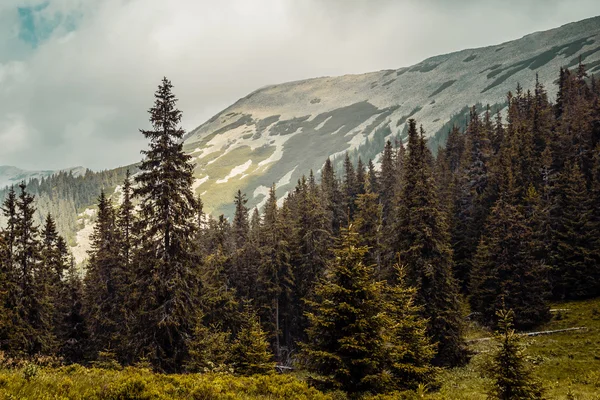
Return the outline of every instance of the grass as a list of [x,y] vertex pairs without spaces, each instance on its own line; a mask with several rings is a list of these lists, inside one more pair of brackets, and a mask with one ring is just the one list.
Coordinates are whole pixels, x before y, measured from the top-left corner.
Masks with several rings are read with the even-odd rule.
[[[27,364],[19,368],[0,369],[0,400],[11,399],[207,399],[346,399],[342,393],[322,393],[308,386],[305,381],[307,374],[301,371],[292,375],[278,375],[239,377],[223,374],[164,375],[154,373],[142,368],[126,368],[122,370],[108,370],[75,365],[55,368]],[[552,308],[566,310],[555,312],[553,320],[536,330],[551,330],[583,326],[587,330],[525,338],[527,359],[535,368],[535,375],[543,385],[546,399],[600,400],[600,299],[553,304]],[[473,400],[486,399],[486,390],[492,383],[483,373],[487,360],[495,346],[493,341],[470,342],[470,348],[475,354],[467,366],[442,371],[438,379],[438,390],[428,393],[378,396],[371,399],[432,399]],[[472,324],[467,331],[467,339],[488,337],[491,333]]]

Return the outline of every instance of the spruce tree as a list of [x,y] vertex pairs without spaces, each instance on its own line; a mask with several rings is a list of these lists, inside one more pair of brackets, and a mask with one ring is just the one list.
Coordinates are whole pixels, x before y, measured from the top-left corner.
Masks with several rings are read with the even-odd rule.
[[95,353],[103,351],[125,351],[125,345],[122,329],[125,325],[125,318],[122,308],[121,283],[121,275],[122,261],[119,255],[121,248],[116,223],[116,212],[112,203],[102,191],[98,199],[98,209],[97,218],[91,238],[91,248],[88,253],[89,259],[85,281],[85,312],[90,333],[91,351]]
[[371,191],[369,180],[367,180],[367,188],[365,193],[359,194],[356,200],[356,213],[353,221],[359,236],[361,246],[368,246],[368,251],[365,262],[369,265],[376,265],[378,277],[383,273],[382,268],[382,246],[383,242],[382,237],[382,208],[379,202],[377,194]]
[[156,92],[154,105],[149,111],[152,129],[140,131],[149,141],[149,149],[142,152],[145,157],[140,166],[140,173],[134,178],[137,185],[133,193],[140,203],[139,219],[136,228],[140,245],[135,257],[134,286],[137,303],[135,351],[138,356],[146,356],[156,367],[169,371],[178,370],[187,355],[187,341],[196,325],[195,319],[200,287],[192,239],[197,228],[198,205],[192,189],[194,166],[189,155],[183,153],[183,141],[184,131],[180,126],[182,114],[176,107],[177,100],[172,92],[172,83],[164,77]]
[[368,248],[359,245],[359,238],[352,224],[347,231],[343,231],[339,247],[334,250],[335,258],[329,265],[325,277],[317,285],[315,300],[310,302],[308,340],[303,346],[303,354],[306,366],[319,374],[317,381],[326,387],[338,388],[350,393],[363,392],[382,392],[410,388],[427,380],[431,375],[429,361],[433,352],[425,336],[425,325],[423,320],[418,319],[412,300],[412,292],[404,287],[403,276],[398,276],[398,286],[389,289],[383,281],[375,281],[373,267],[363,262]]
[[264,224],[261,229],[261,261],[258,278],[258,292],[259,314],[264,325],[268,327],[268,331],[272,333],[275,353],[278,360],[282,359],[282,346],[289,348],[293,345],[290,335],[293,313],[293,294],[295,290],[294,275],[291,262],[290,242],[286,227],[278,209],[275,186],[272,186],[264,211]]
[[20,192],[16,202],[15,240],[14,257],[16,264],[20,299],[17,304],[16,310],[19,314],[19,320],[23,322],[24,351],[30,355],[38,353],[47,354],[52,353],[55,349],[55,336],[52,328],[53,318],[53,305],[50,291],[51,277],[51,272],[47,269],[42,260],[39,233],[39,228],[34,221],[35,209],[34,204],[34,197],[26,191],[26,186],[23,181],[19,186]]
[[76,267],[75,260],[71,257],[68,269],[66,273],[60,300],[57,305],[57,310],[60,316],[56,328],[59,345],[59,353],[67,362],[80,363],[86,360],[88,347],[89,334],[83,307],[84,289],[83,282]]
[[243,319],[244,322],[240,331],[231,346],[230,362],[236,374],[247,376],[258,374],[267,374],[274,371],[275,364],[272,360],[272,355],[270,351],[266,333],[262,329],[259,321],[256,315],[246,303]]
[[509,400],[529,400],[542,398],[542,390],[532,375],[531,369],[527,366],[522,344],[520,339],[513,328],[512,322],[514,316],[511,310],[507,311],[503,309],[498,311],[499,329],[496,334],[496,339],[499,344],[498,348],[493,356],[490,368],[491,376],[494,381],[493,387],[488,391],[488,399]]
[[548,305],[546,301],[549,293],[549,283],[547,279],[547,268],[534,256],[537,244],[532,228],[521,211],[510,202],[508,194],[504,193],[493,207],[475,257],[471,288],[471,299],[472,309],[481,313],[483,322],[495,327],[497,314],[505,305],[515,311],[515,324],[520,328],[530,328],[548,320],[550,316]]
[[344,179],[343,184],[344,206],[344,215],[346,215],[346,218],[351,218],[355,210],[355,205],[354,203],[357,192],[357,180],[355,171],[351,160],[350,159],[348,152],[346,152],[344,160]]
[[392,219],[390,217],[392,214],[394,195],[396,191],[396,185],[397,181],[395,155],[390,141],[387,141],[382,155],[381,168],[381,172],[379,182],[380,198],[382,205],[383,220],[385,224]]
[[[453,225],[452,240],[454,252],[455,274],[463,291],[468,291],[470,272],[472,268],[472,258],[478,243],[488,211],[488,205],[486,200],[488,180],[488,166],[491,149],[488,134],[488,130],[480,120],[474,105],[470,112],[470,121],[465,134],[466,141],[458,179],[458,199],[456,199],[455,218]],[[489,114],[486,113],[486,118],[489,122]]]
[[594,251],[594,238],[595,232],[590,228],[593,221],[590,199],[582,171],[576,163],[568,162],[556,183],[549,218],[550,239],[549,250],[549,262],[552,268],[551,272],[554,297],[560,299],[567,298],[571,299],[584,298],[598,295],[600,284],[600,272],[596,263]]
[[422,315],[428,319],[428,333],[434,341],[438,343],[437,354],[434,360],[437,364],[453,365],[463,361],[464,355],[461,333],[461,319],[459,308],[458,288],[452,273],[452,250],[449,244],[449,236],[445,219],[440,209],[430,163],[430,153],[426,145],[423,130],[418,134],[415,119],[409,119],[408,154],[405,165],[402,193],[395,207],[394,225],[392,231],[394,235],[392,243],[402,265],[406,265],[408,284],[417,288],[417,304],[423,306]]

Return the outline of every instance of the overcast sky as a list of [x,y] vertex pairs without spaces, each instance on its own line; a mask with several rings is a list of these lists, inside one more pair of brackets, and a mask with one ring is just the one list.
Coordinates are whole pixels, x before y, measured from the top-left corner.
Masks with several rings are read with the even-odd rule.
[[13,165],[28,169],[56,169],[80,165],[99,170],[140,161],[140,152],[147,144],[137,129],[148,127],[147,110],[153,103],[152,96],[163,75],[172,80],[184,117],[184,129],[191,130],[239,98],[264,85],[319,76],[367,72],[411,65],[431,56],[467,48],[491,45],[518,38],[535,31],[544,30],[600,14],[599,0],[405,0],[54,0],[0,0],[0,165]]

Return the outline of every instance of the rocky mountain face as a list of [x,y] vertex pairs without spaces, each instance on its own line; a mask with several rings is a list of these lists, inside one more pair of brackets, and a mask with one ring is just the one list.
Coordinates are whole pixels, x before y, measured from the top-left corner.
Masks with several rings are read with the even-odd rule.
[[196,167],[195,190],[202,196],[207,212],[231,214],[234,192],[240,189],[248,195],[250,207],[260,206],[265,202],[269,187],[275,182],[280,197],[293,188],[298,178],[312,169],[316,174],[327,157],[340,157],[348,150],[355,159],[359,155],[365,160],[377,157],[386,139],[392,137],[404,138],[406,119],[413,117],[423,126],[433,148],[444,142],[449,119],[464,120],[468,107],[476,103],[502,108],[509,90],[514,90],[518,83],[526,90],[532,87],[537,74],[552,98],[556,92],[556,81],[560,66],[575,68],[581,58],[591,74],[600,72],[600,16],[546,31],[534,33],[517,40],[482,48],[465,50],[429,58],[413,66],[356,75],[317,78],[268,86],[252,92],[189,133],[185,141],[185,150],[193,156]]

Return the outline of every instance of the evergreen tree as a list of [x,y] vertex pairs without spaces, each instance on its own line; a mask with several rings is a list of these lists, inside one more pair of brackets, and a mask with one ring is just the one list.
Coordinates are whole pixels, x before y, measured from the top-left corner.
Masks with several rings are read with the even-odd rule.
[[124,351],[126,347],[122,330],[125,324],[125,318],[122,308],[122,296],[120,291],[124,290],[121,285],[121,265],[119,238],[116,223],[116,212],[112,203],[102,190],[98,200],[98,212],[94,230],[90,238],[91,246],[87,271],[85,278],[85,312],[88,322],[91,344],[91,350],[95,353],[103,351]]
[[550,231],[549,262],[552,268],[553,295],[557,298],[584,298],[598,295],[600,284],[600,272],[594,256],[594,231],[590,229],[592,223],[590,197],[587,190],[584,176],[577,164],[572,162],[568,162],[556,183],[550,213]]
[[512,326],[513,315],[512,311],[500,310],[498,314],[499,326],[499,330],[496,334],[496,339],[499,343],[498,349],[494,355],[491,363],[490,370],[494,383],[488,394],[488,399],[509,400],[522,400],[541,399],[542,395],[540,386],[533,377],[530,368],[527,366],[520,338],[515,332]]
[[382,247],[382,208],[378,200],[378,195],[372,192],[368,180],[367,183],[367,188],[365,193],[358,195],[356,202],[356,212],[354,220],[354,225],[359,235],[360,241],[360,245],[368,247],[368,252],[365,259],[367,264],[376,266],[378,275],[383,274],[381,257]]
[[365,193],[366,190],[367,172],[360,156],[359,156],[356,169],[356,193],[357,195]]
[[340,388],[350,393],[372,391],[379,392],[411,387],[426,380],[431,373],[428,363],[433,352],[424,335],[425,324],[416,318],[416,310],[412,304],[412,293],[402,286],[403,280],[399,276],[399,286],[388,290],[383,281],[375,281],[373,266],[365,265],[363,260],[368,248],[359,245],[358,235],[351,224],[348,230],[343,232],[339,248],[334,250],[335,258],[328,267],[325,279],[321,280],[316,289],[316,299],[310,302],[308,342],[303,345],[305,361],[309,370],[320,373],[320,382],[328,387]]
[[346,218],[351,218],[354,213],[355,207],[354,203],[356,195],[358,191],[357,186],[357,180],[355,171],[352,163],[349,156],[348,152],[346,152],[344,163],[344,180],[343,184],[344,206],[344,215],[346,215]]
[[[229,333],[224,331],[217,325],[212,325],[206,326],[202,323],[199,323],[195,329],[191,340],[189,344],[189,351],[190,355],[189,359],[186,363],[186,370],[189,372],[226,372],[231,369],[229,364],[230,352],[230,348]],[[203,321],[203,315],[198,315],[197,321]]]
[[[465,134],[466,141],[458,179],[458,197],[455,210],[456,215],[453,225],[452,243],[454,251],[455,273],[462,290],[466,293],[469,283],[470,272],[472,268],[472,257],[479,241],[485,220],[487,216],[488,207],[486,198],[488,181],[488,162],[491,152],[488,134],[488,130],[480,120],[474,105],[470,112],[470,121]],[[486,113],[486,120],[489,121],[489,113]]]
[[291,261],[290,242],[286,231],[288,227],[286,227],[278,209],[275,186],[272,186],[264,211],[264,224],[262,228],[261,259],[261,265],[259,271],[258,282],[259,292],[258,299],[260,307],[259,314],[263,323],[273,335],[275,355],[279,361],[282,357],[282,345],[288,348],[292,347],[291,328],[293,313],[293,294],[295,290],[294,276]]
[[396,192],[396,185],[397,181],[395,157],[391,142],[387,140],[382,156],[380,181],[379,179],[380,198],[382,205],[383,220],[385,224],[392,219],[390,217],[392,214],[394,196]]
[[504,193],[493,207],[484,233],[476,253],[472,278],[471,293],[472,309],[481,313],[483,322],[495,326],[497,313],[505,306],[512,308],[516,316],[515,323],[520,328],[530,328],[548,320],[550,316],[547,300],[549,289],[546,267],[534,257],[537,244],[531,226],[517,207],[510,203],[508,195]]
[[424,317],[428,318],[428,333],[434,342],[438,343],[437,354],[434,361],[439,364],[456,364],[463,361],[464,354],[461,336],[461,318],[459,310],[458,295],[456,282],[452,275],[452,250],[449,244],[449,236],[443,214],[440,210],[428,155],[429,151],[426,145],[423,130],[419,136],[414,119],[409,119],[408,155],[405,164],[403,189],[395,211],[393,248],[397,250],[401,263],[407,266],[407,275],[408,283],[417,289],[416,303],[423,306],[422,312]]
[[83,307],[84,289],[83,282],[76,268],[75,261],[71,257],[62,290],[60,300],[57,305],[57,310],[60,316],[56,327],[59,344],[59,353],[67,362],[80,363],[87,358],[87,344],[89,337],[86,320]]
[[145,356],[157,367],[169,371],[178,369],[187,355],[187,342],[196,324],[195,318],[200,287],[192,239],[197,228],[198,205],[192,189],[194,166],[189,155],[183,153],[183,142],[184,130],[179,127],[182,114],[176,107],[177,100],[172,92],[172,83],[164,77],[155,94],[154,106],[149,110],[152,129],[141,131],[149,141],[149,150],[143,151],[145,157],[140,166],[140,173],[134,178],[137,185],[133,194],[140,202],[139,218],[136,229],[139,235],[140,248],[136,252],[134,278],[135,294],[137,302],[135,353],[139,356]]
[[135,234],[134,229],[135,219],[133,199],[133,191],[131,177],[129,170],[127,170],[125,179],[122,185],[122,201],[118,210],[118,214],[116,222],[119,233],[123,268],[129,275],[131,267],[132,255],[135,245]]
[[17,235],[17,195],[12,185],[7,194],[3,204],[2,211],[3,216],[6,221],[6,227],[1,231],[0,240],[0,350],[4,351],[11,354],[24,350],[25,345],[23,332],[25,325],[17,308],[21,299],[20,292],[19,277],[17,273],[15,254]]
[[321,192],[323,207],[326,212],[327,219],[329,220],[329,231],[334,235],[339,234],[340,229],[348,210],[344,210],[343,201],[343,196],[339,186],[331,160],[328,158],[323,166],[321,176]]
[[17,304],[16,310],[19,314],[19,320],[23,322],[24,347],[22,350],[31,355],[38,353],[47,354],[52,353],[55,349],[55,338],[53,330],[53,305],[49,287],[51,274],[42,261],[39,228],[35,224],[33,219],[35,212],[34,197],[27,192],[25,182],[19,185],[20,193],[16,201],[15,238],[14,257],[17,268],[16,272],[19,286],[18,294],[20,299]]
[[267,335],[262,329],[259,321],[255,313],[246,304],[243,318],[244,322],[240,332],[231,346],[230,362],[233,367],[236,374],[247,376],[257,374],[266,374],[273,372],[275,364],[272,361],[272,354],[270,353]]

